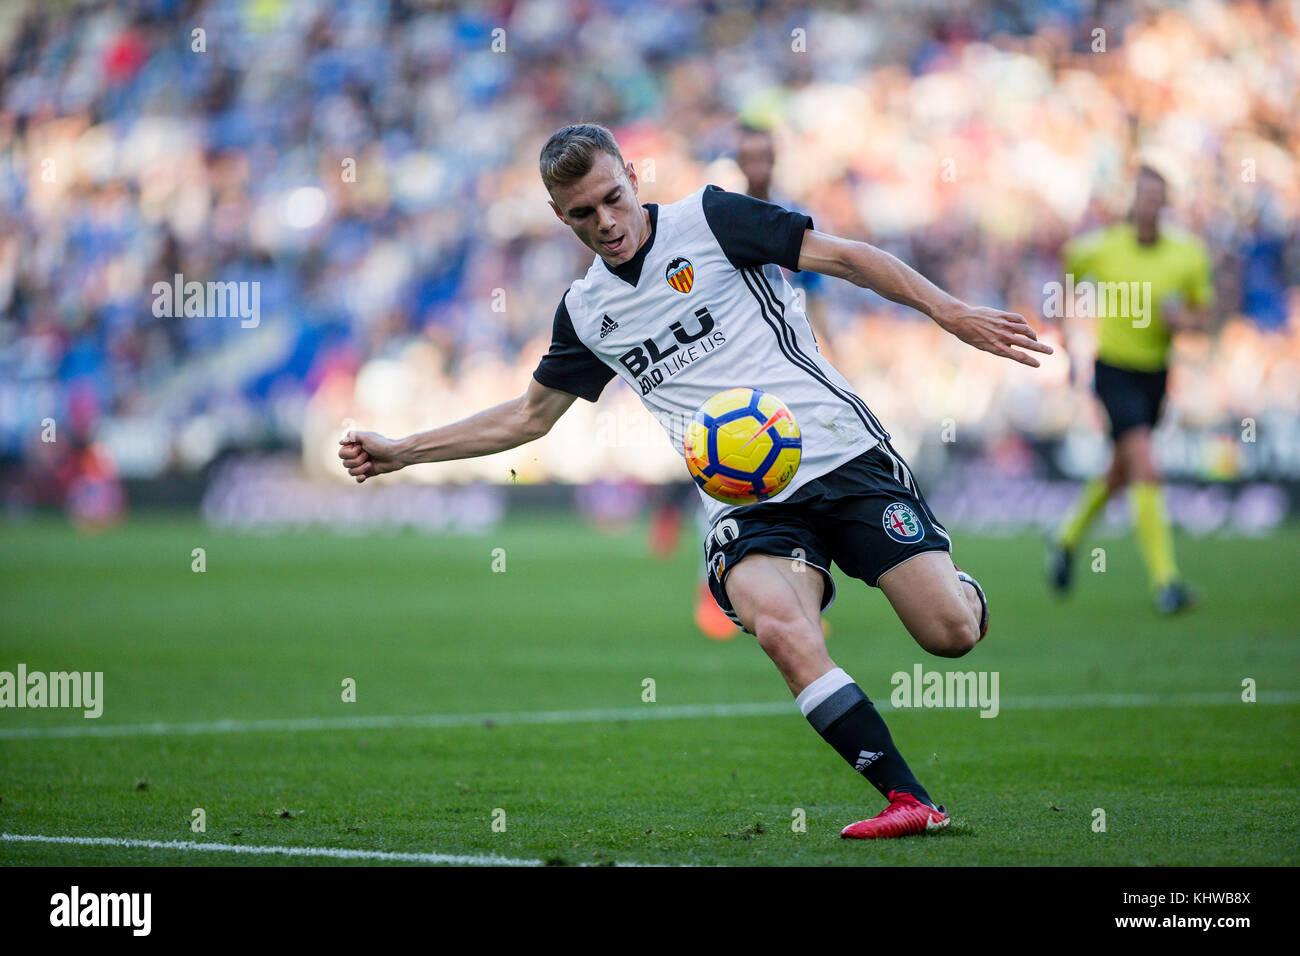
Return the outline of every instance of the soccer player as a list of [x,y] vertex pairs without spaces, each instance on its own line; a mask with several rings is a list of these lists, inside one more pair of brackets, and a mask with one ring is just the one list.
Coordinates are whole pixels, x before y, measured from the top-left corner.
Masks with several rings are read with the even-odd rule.
[[1066,245],[1063,256],[1064,271],[1078,280],[1093,280],[1099,290],[1107,283],[1121,283],[1130,289],[1149,282],[1146,308],[1140,316],[1134,308],[1110,310],[1104,307],[1102,292],[1096,293],[1098,341],[1093,388],[1107,411],[1114,448],[1111,463],[1105,475],[1088,482],[1062,524],[1048,540],[1046,565],[1050,585],[1060,594],[1070,588],[1074,552],[1090,525],[1112,495],[1128,486],[1137,539],[1158,612],[1169,615],[1195,605],[1195,595],[1180,578],[1152,447],[1152,434],[1165,400],[1171,333],[1189,329],[1204,329],[1213,294],[1208,253],[1198,238],[1160,225],[1160,216],[1167,199],[1167,180],[1153,167],[1144,165],[1139,170],[1130,220],[1080,235]]
[[596,256],[589,271],[567,289],[553,319],[553,340],[523,395],[460,421],[398,440],[352,430],[340,441],[343,466],[359,483],[410,465],[496,453],[542,437],[578,397],[593,402],[616,374],[637,392],[680,450],[686,425],[701,402],[727,387],[745,385],[771,392],[789,406],[801,428],[804,457],[790,485],[769,501],[735,508],[701,495],[713,524],[704,546],[712,590],[719,604],[773,659],[805,717],[833,748],[889,800],[883,812],[843,829],[846,838],[896,837],[944,827],[950,821],[905,763],[879,713],[858,685],[828,657],[819,618],[836,592],[829,565],[882,590],[915,640],[929,653],[954,658],[969,652],[988,630],[988,604],[978,583],[953,565],[949,536],[930,511],[907,465],[891,447],[888,433],[848,383],[813,347],[812,334],[780,269],[811,270],[850,281],[920,310],[946,330],[974,347],[1036,367],[1032,352],[1050,353],[1020,315],[964,304],[880,249],[815,231],[810,217],[709,185],[672,204],[639,204],[637,175],[606,128],[586,123],[557,130],[541,150],[540,171],[555,213]]

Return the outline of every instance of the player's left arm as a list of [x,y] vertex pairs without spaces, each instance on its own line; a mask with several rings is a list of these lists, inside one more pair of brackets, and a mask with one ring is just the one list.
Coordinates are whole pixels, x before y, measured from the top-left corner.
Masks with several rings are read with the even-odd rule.
[[1053,348],[1038,341],[1036,334],[1021,315],[986,307],[969,305],[945,292],[896,257],[869,244],[845,239],[808,229],[803,236],[797,268],[844,279],[926,314],[942,328],[973,347],[1035,367],[1040,362],[1023,350],[1051,355]]

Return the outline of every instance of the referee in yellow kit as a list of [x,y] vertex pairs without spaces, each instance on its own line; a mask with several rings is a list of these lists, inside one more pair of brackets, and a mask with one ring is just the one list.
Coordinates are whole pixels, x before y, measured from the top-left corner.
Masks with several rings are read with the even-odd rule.
[[1048,540],[1047,569],[1050,585],[1060,594],[1070,587],[1073,555],[1089,526],[1111,495],[1128,486],[1137,539],[1159,613],[1172,614],[1195,605],[1195,596],[1181,578],[1175,560],[1172,538],[1152,449],[1152,433],[1165,398],[1171,332],[1206,328],[1208,310],[1213,300],[1209,256],[1203,243],[1192,235],[1161,226],[1159,219],[1167,198],[1167,181],[1157,170],[1145,164],[1139,170],[1130,220],[1082,234],[1065,245],[1063,268],[1075,281],[1092,280],[1096,289],[1113,282],[1145,294],[1145,308],[1139,316],[1132,307],[1115,316],[1097,308],[1098,340],[1094,388],[1108,415],[1115,449],[1106,475],[1088,481],[1064,522]]

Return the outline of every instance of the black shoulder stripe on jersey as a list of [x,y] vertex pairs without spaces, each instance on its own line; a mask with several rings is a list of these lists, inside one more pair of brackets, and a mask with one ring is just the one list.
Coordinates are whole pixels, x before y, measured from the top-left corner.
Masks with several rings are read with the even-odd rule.
[[[835,395],[849,405],[862,421],[869,434],[880,441],[889,436],[859,396],[840,387],[826,376],[809,356],[801,351],[790,327],[784,320],[784,307],[776,297],[759,270],[750,268],[738,270],[758,303],[764,320],[777,335],[778,346],[788,359],[824,385]],[[771,297],[772,302],[764,295],[764,291]]]
[[835,395],[849,405],[858,416],[868,431],[878,438],[871,422],[864,410],[832,382],[823,375],[819,369],[789,341],[785,324],[769,301],[764,296],[752,268],[747,267],[739,270],[747,287],[758,303],[763,320],[776,334],[778,347],[789,361],[823,384]]
[[[792,327],[785,320],[785,305],[760,269],[755,269],[754,273],[758,286],[766,295],[769,306],[780,321],[781,329],[790,347],[818,377],[830,386],[832,385],[810,356],[800,350]],[[868,429],[877,438],[888,439],[888,433],[863,400],[852,391],[847,391],[838,386],[834,386],[834,390],[866,415],[869,420]]]
[[800,349],[792,327],[785,320],[785,303],[779,298],[761,270],[753,269],[753,276],[756,286],[771,312],[778,320],[780,333],[790,350],[801,361],[801,365],[806,368],[837,395],[854,407],[874,437],[881,438],[887,437],[883,427],[861,398],[854,393],[834,384],[820,369],[812,358]]
[[[785,304],[759,268],[757,274],[760,289],[766,290],[768,300],[781,321],[781,327],[789,340],[790,346],[811,367],[818,377],[830,384],[829,379],[809,355],[802,351],[794,334],[794,328],[785,319]],[[863,411],[871,422],[866,430],[882,440],[889,441],[889,433],[861,396],[849,389],[845,389],[838,385],[836,394],[845,394],[851,402]]]

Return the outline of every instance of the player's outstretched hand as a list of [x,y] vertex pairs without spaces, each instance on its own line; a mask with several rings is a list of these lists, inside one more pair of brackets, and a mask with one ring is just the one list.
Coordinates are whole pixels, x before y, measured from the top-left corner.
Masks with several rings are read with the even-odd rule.
[[935,321],[943,328],[971,346],[1002,357],[1009,358],[1031,367],[1039,367],[1039,360],[1019,349],[1052,355],[1052,347],[1038,341],[1035,332],[1021,315],[988,308],[957,303],[943,313],[935,315]]
[[349,431],[340,441],[339,456],[345,469],[359,484],[369,478],[399,470],[406,464],[398,459],[395,442],[375,432]]

